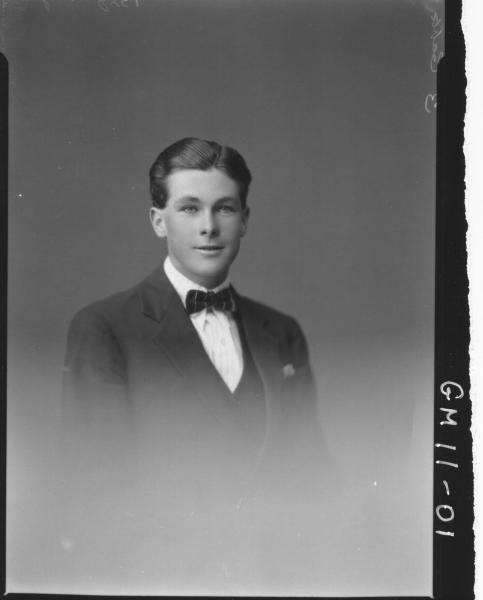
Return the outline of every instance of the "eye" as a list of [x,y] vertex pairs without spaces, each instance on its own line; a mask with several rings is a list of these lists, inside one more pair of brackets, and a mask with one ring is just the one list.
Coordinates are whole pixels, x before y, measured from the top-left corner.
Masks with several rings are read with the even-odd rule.
[[180,211],[189,214],[194,214],[198,211],[198,207],[194,205],[189,205],[181,207]]
[[219,212],[223,214],[232,214],[236,212],[236,208],[230,205],[221,205],[218,209]]

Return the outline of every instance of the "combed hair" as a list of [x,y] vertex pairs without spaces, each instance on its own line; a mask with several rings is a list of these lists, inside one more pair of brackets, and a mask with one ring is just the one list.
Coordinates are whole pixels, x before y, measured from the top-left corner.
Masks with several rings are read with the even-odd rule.
[[150,182],[150,190],[153,207],[164,208],[168,199],[168,192],[166,184],[167,177],[173,172],[184,169],[208,170],[213,168],[221,170],[238,184],[242,208],[246,207],[246,201],[250,184],[252,177],[244,159],[238,151],[228,146],[222,146],[216,142],[190,137],[178,140],[160,153],[153,164],[149,172]]

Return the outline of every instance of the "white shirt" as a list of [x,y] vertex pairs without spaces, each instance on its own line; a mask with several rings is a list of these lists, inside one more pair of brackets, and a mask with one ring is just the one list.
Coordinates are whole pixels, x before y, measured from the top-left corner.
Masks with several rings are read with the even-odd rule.
[[[211,361],[230,390],[233,393],[241,379],[243,371],[243,353],[237,324],[231,312],[226,312],[209,308],[190,315],[192,322]],[[168,256],[164,263],[164,269],[167,276],[185,306],[188,291],[194,289],[206,292],[211,291],[217,292],[229,286],[228,278],[219,286],[210,290],[191,281],[177,270]]]

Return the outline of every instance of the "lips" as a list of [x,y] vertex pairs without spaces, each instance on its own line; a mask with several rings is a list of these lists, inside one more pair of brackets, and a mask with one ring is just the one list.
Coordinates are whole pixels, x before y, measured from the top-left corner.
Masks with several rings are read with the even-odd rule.
[[204,246],[200,246],[196,247],[197,250],[210,251],[215,251],[222,250],[223,248],[223,246],[211,245],[202,245]]

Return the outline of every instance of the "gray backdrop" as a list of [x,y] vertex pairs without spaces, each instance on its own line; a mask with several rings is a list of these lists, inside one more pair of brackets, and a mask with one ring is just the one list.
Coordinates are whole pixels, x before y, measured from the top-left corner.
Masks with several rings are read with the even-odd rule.
[[[54,467],[59,429],[61,375],[66,329],[74,312],[85,304],[138,282],[162,260],[166,251],[149,228],[147,170],[161,149],[182,136],[200,136],[232,145],[244,155],[255,179],[250,193],[251,221],[231,278],[239,291],[296,316],[306,332],[320,391],[320,416],[328,444],[341,469],[353,483],[353,508],[323,541],[328,555],[335,537],[344,549],[330,580],[302,591],[323,594],[430,595],[432,573],[432,444],[435,145],[435,116],[425,109],[426,94],[436,91],[431,65],[432,9],[442,13],[442,3],[419,0],[122,0],[16,0],[2,3],[2,48],[9,60],[11,80],[10,123],[8,457],[8,517],[7,590],[11,592],[73,591],[49,561],[49,544],[60,543],[45,516],[56,500]],[[264,593],[282,593],[275,584]]]

